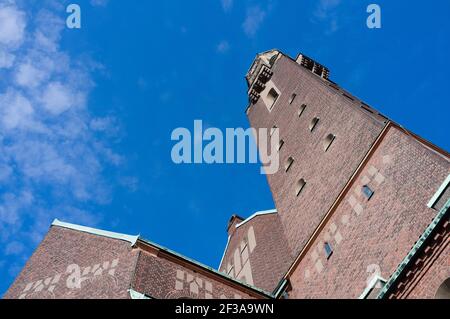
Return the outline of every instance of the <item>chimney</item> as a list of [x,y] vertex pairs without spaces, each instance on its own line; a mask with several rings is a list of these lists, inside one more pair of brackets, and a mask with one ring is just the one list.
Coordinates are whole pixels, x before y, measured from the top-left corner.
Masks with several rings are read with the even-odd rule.
[[227,226],[227,231],[229,236],[231,237],[236,229],[236,225],[240,223],[245,220],[245,219],[235,214],[233,214],[230,219]]

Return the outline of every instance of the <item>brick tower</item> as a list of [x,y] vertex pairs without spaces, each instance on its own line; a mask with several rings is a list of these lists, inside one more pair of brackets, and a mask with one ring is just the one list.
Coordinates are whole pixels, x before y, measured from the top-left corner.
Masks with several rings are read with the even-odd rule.
[[450,158],[449,154],[393,122],[331,81],[327,68],[301,54],[294,60],[275,49],[258,55],[246,76],[250,103],[247,112],[252,128],[279,128],[280,139],[278,147],[281,163],[279,171],[267,177],[277,209],[257,212],[246,219],[233,214],[227,225],[228,240],[218,271],[140,237],[100,230],[55,220],[46,236],[3,298],[315,298],[450,298]]
[[[278,128],[280,133],[280,170],[267,178],[272,192],[286,244],[293,259],[277,268],[289,286],[289,295],[293,297],[358,297],[365,291],[368,296],[375,287],[393,274],[399,264],[433,221],[437,224],[442,219],[448,220],[448,212],[441,213],[450,196],[449,183],[450,164],[449,154],[401,127],[331,81],[327,68],[302,54],[293,60],[276,49],[257,55],[246,77],[250,103],[246,112],[253,128]],[[436,269],[434,290],[450,276],[449,266]],[[436,257],[448,262],[448,251]],[[448,231],[444,233],[443,240],[448,242]]]

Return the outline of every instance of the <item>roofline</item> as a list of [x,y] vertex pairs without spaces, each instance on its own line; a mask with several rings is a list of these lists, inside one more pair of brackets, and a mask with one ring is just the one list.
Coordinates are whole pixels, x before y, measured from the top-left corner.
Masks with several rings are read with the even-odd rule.
[[253,66],[260,56],[270,52],[276,51],[280,54],[281,54],[285,56],[290,56],[288,55],[287,55],[282,51],[276,48],[271,48],[273,49],[266,50],[256,54],[251,64],[246,73],[245,77],[247,77],[251,70]]
[[55,226],[69,229],[76,230],[82,232],[100,236],[119,240],[126,241],[130,243],[132,247],[135,245],[140,235],[130,235],[119,233],[107,231],[89,227],[74,224],[63,222],[57,219],[52,222],[51,226]]
[[227,251],[230,241],[231,236],[228,236],[227,242],[224,250],[223,253],[221,260],[219,264],[218,270],[219,268],[219,271],[222,266],[223,261],[225,257],[225,255]]
[[270,209],[272,210],[268,210],[256,212],[246,219],[240,223],[236,224],[235,228],[236,227],[237,228],[243,225],[248,222],[254,218],[258,216],[272,214],[276,214],[277,212],[277,210],[275,209]]
[[[237,228],[241,226],[249,221],[254,218],[258,216],[277,213],[277,211],[276,209],[273,209],[269,210],[256,212],[246,219],[242,221],[242,222],[235,225],[235,228]],[[225,257],[226,252],[228,248],[230,240],[230,236],[228,236],[227,243],[222,256],[218,269],[220,269],[222,266],[223,261]]]
[[207,266],[195,260],[167,248],[151,241],[143,238],[139,235],[130,235],[112,232],[94,228],[63,222],[56,219],[52,222],[51,227],[55,226],[82,232],[95,235],[129,242],[132,247],[136,247],[140,243],[151,246],[156,249],[164,252],[178,259],[181,259],[189,264],[194,265],[208,272],[221,277],[227,281],[231,282],[249,290],[256,294],[264,296],[268,298],[272,298],[271,294],[258,288],[233,278],[209,266]]
[[152,246],[157,249],[175,257],[181,259],[190,264],[198,267],[204,270],[220,277],[226,280],[252,291],[253,292],[265,296],[269,298],[273,298],[272,294],[256,287],[248,284],[244,282],[231,277],[226,274],[215,269],[209,266],[203,264],[191,258],[185,256],[172,250],[148,240],[143,238],[139,238],[138,242],[148,245]]
[[437,191],[430,200],[428,204],[426,205],[430,208],[432,208],[436,203],[444,192],[444,191],[446,188],[450,183],[450,173],[445,180],[441,185]]

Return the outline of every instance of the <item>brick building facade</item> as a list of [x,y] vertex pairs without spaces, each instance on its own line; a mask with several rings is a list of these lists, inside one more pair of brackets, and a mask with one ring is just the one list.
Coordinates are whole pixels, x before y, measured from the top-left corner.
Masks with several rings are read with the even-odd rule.
[[267,178],[277,210],[258,212],[246,219],[233,215],[228,223],[228,241],[218,270],[212,269],[139,237],[112,233],[56,221],[40,245],[4,297],[9,298],[323,298],[449,298],[450,288],[449,220],[450,192],[450,158],[449,154],[405,129],[341,88],[329,79],[329,70],[301,53],[295,60],[274,49],[258,55],[246,76],[250,103],[246,111],[252,128],[279,129],[280,170]]

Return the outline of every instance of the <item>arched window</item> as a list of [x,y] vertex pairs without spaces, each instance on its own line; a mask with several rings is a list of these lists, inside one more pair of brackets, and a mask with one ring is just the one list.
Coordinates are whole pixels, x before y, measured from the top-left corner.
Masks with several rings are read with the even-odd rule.
[[301,104],[303,105],[299,106],[298,113],[298,117],[302,117],[301,116],[305,110],[307,106],[306,104]]
[[306,182],[303,178],[299,180],[296,184],[296,196],[299,196],[302,191],[304,188],[306,184]]
[[313,118],[310,124],[309,128],[311,132],[314,130],[317,125],[319,121],[319,119],[320,118],[317,117]]
[[437,291],[435,297],[435,299],[450,299],[450,278],[447,278],[440,286]]
[[324,140],[323,144],[323,148],[325,152],[329,149],[334,140],[335,140],[336,136],[332,134],[329,134]]
[[289,104],[292,104],[294,101],[297,95],[294,93],[293,93],[290,98],[289,100]]
[[285,165],[285,170],[286,172],[290,169],[294,162],[294,159],[291,157],[290,157],[286,160]]

